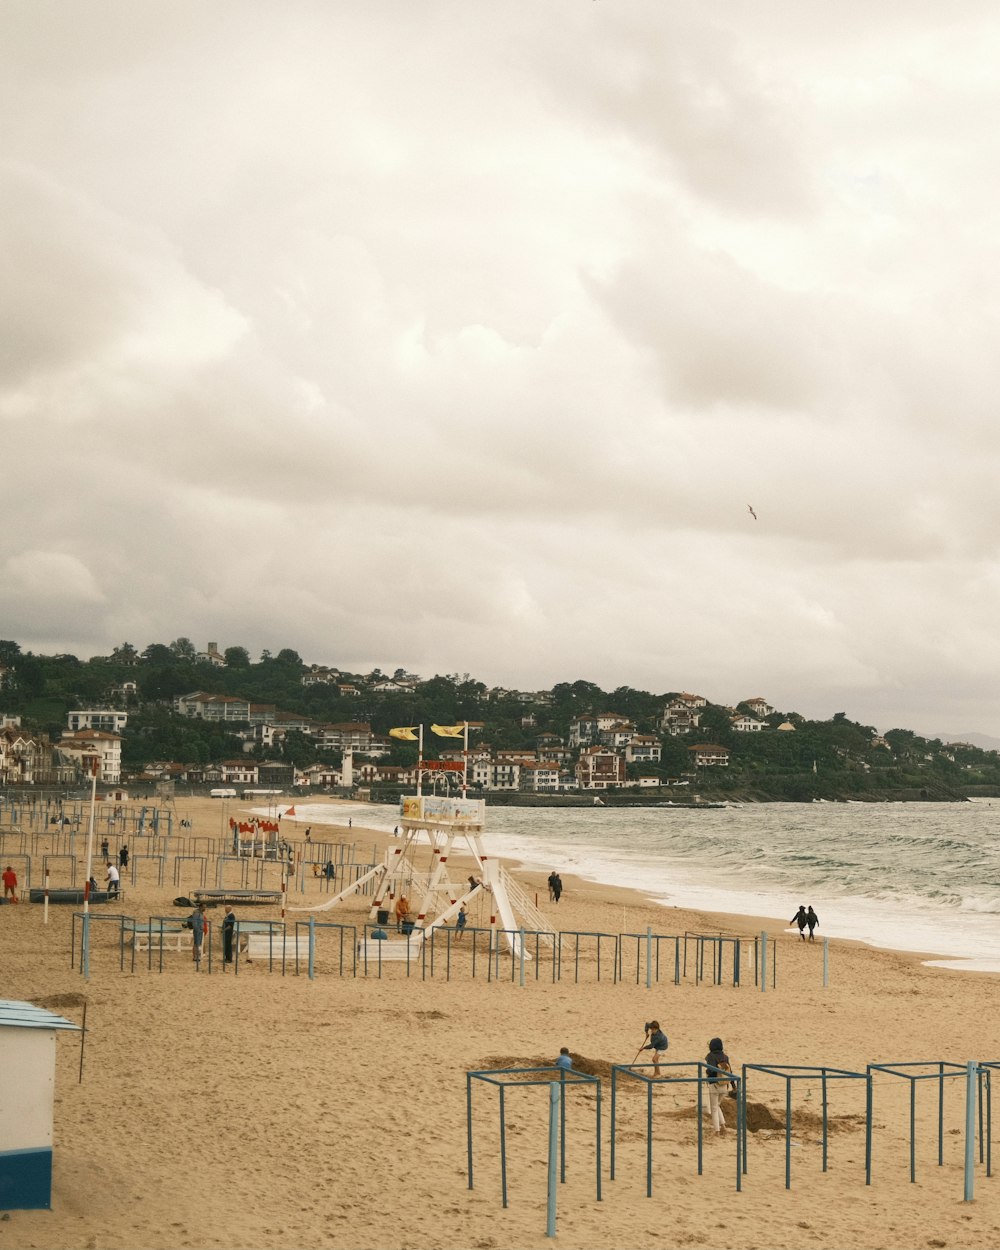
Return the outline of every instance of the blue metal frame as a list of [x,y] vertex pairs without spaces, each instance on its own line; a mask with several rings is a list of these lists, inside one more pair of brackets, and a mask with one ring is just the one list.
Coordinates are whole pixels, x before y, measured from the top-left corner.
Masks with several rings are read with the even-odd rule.
[[466,1073],[467,1143],[468,1188],[473,1189],[473,1141],[472,1082],[476,1079],[499,1089],[499,1122],[502,1207],[508,1207],[505,1094],[508,1087],[551,1086],[556,1083],[563,1095],[560,1101],[560,1182],[566,1183],[566,1136],[565,1131],[566,1093],[569,1086],[580,1086],[595,1089],[596,1200],[602,1201],[601,1176],[601,1110],[602,1088],[600,1078],[571,1069],[567,1070],[553,1067],[503,1069],[470,1071]]
[[868,1065],[868,1073],[877,1072],[907,1080],[910,1084],[909,1144],[910,1148],[910,1182],[916,1183],[915,1152],[916,1087],[918,1081],[932,1080],[938,1082],[938,1166],[943,1166],[944,1134],[944,1081],[956,1077],[966,1078],[968,1065],[948,1061],[930,1060],[926,1061],[908,1061]]
[[[675,1089],[678,1084],[685,1085],[697,1084],[697,1170],[699,1175],[703,1174],[704,1112],[703,1086],[714,1083],[710,1074],[719,1074],[721,1070],[698,1060],[667,1063],[661,1060],[659,1064],[660,1069],[695,1071],[693,1075],[650,1075],[645,1069],[655,1069],[653,1064],[612,1065],[611,1141],[610,1146],[610,1179],[615,1180],[617,1088],[619,1076],[635,1080],[646,1085],[646,1197],[652,1197],[653,1123],[653,1092],[655,1087],[665,1085]],[[742,1189],[743,1159],[745,1148],[745,1078],[733,1073],[725,1073],[725,1081],[737,1084],[736,1159],[736,1191]]]
[[[785,1189],[791,1189],[791,1163],[792,1085],[794,1081],[820,1079],[821,1090],[823,1136],[822,1143],[822,1171],[828,1171],[828,1100],[827,1081],[832,1080],[864,1080],[866,1088],[866,1128],[865,1159],[866,1185],[871,1184],[872,1136],[872,1082],[870,1069],[864,1073],[825,1066],[743,1064],[744,1094],[746,1098],[747,1072],[754,1071],[780,1078],[785,1081]],[[744,1171],[746,1171],[746,1123],[744,1118],[743,1132],[744,1136]]]

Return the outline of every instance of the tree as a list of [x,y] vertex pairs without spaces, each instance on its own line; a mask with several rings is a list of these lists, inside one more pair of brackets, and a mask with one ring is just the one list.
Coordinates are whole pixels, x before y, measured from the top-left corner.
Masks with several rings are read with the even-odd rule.
[[184,660],[192,661],[197,658],[197,652],[193,644],[189,638],[183,637],[179,637],[170,644],[170,650],[176,658]]
[[227,667],[244,669],[250,667],[251,663],[250,655],[244,647],[238,646],[233,646],[225,649],[224,656]]
[[276,657],[276,662],[287,665],[293,665],[299,667],[303,667],[303,662],[297,651],[286,648],[279,651]]
[[7,667],[13,667],[16,663],[21,654],[21,648],[16,642],[9,640],[0,640],[0,666]]

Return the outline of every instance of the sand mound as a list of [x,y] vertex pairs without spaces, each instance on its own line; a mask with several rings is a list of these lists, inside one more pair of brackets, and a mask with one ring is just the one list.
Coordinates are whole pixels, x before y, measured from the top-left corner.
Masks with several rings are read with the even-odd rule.
[[68,1008],[84,1006],[87,1001],[86,996],[80,993],[68,992],[33,999],[37,1006],[51,1010],[60,1010]]

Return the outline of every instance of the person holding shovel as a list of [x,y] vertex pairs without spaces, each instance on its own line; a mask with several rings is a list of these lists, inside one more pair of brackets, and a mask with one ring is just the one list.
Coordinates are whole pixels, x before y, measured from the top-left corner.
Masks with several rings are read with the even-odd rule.
[[645,1050],[653,1051],[654,1076],[659,1077],[660,1073],[660,1063],[668,1048],[669,1044],[667,1036],[661,1029],[658,1021],[654,1020],[644,1024],[646,1041],[637,1054],[636,1058]]

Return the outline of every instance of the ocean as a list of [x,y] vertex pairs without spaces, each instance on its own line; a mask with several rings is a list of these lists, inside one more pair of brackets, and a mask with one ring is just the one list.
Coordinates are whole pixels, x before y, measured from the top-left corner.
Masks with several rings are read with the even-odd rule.
[[[1000,800],[950,804],[915,803],[881,804],[857,803],[765,804],[694,810],[679,808],[487,808],[485,839],[490,852],[531,868],[573,874],[591,881],[633,888],[661,904],[748,915],[792,917],[800,903],[813,906],[821,919],[817,936],[854,938],[878,947],[935,954],[954,968],[1000,972]],[[298,821],[346,823],[347,819],[391,833],[399,818],[396,807],[367,804],[328,806],[295,803]]]

